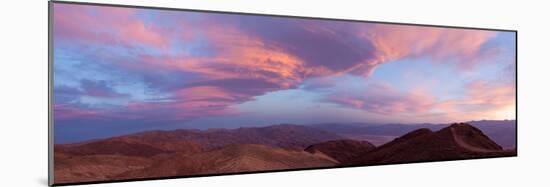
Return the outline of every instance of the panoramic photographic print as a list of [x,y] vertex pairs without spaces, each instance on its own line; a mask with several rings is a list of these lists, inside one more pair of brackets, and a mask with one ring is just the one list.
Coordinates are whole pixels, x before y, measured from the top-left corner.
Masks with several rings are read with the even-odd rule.
[[51,4],[51,31],[52,79],[51,128],[53,160],[51,176],[54,184],[70,184],[198,176],[258,172],[373,165],[516,156],[516,31],[445,27],[212,12],[98,5],[55,2]]

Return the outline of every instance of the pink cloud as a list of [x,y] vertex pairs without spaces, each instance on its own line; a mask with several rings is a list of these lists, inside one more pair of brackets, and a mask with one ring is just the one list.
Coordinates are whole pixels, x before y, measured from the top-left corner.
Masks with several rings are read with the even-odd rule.
[[481,49],[484,44],[497,34],[494,31],[471,30],[448,28],[425,27],[402,25],[393,25],[371,24],[363,29],[358,34],[365,40],[372,42],[376,54],[374,58],[368,59],[347,71],[350,72],[362,73],[368,75],[373,71],[375,67],[381,64],[404,58],[427,57],[434,62],[455,61],[459,67],[469,69],[482,59],[490,57],[495,51]]
[[95,118],[101,116],[99,111],[98,111],[91,109],[87,109],[66,104],[55,104],[53,107],[53,111],[54,119],[59,120],[69,119],[90,118]]
[[176,92],[175,98],[183,105],[178,106],[187,110],[185,111],[193,110],[208,111],[214,109],[219,109],[215,112],[221,112],[229,106],[236,103],[251,99],[251,96],[246,94],[236,93],[229,90],[225,90],[224,88],[213,86],[198,86],[182,89]]
[[369,86],[366,92],[354,94],[346,93],[340,93],[331,95],[324,100],[326,101],[336,103],[342,106],[367,111],[367,112],[400,118],[413,116],[417,119],[422,119],[425,121],[446,122],[444,121],[452,122],[481,119],[510,119],[514,118],[515,94],[515,87],[513,86],[484,81],[472,81],[465,89],[465,94],[462,98],[442,100],[433,95],[427,89],[417,89],[413,91],[400,91],[388,85],[379,84]]
[[135,9],[118,7],[108,7],[90,6],[63,4],[54,4],[55,11],[53,20],[55,25],[54,32],[56,39],[69,39],[73,41],[79,41],[108,44],[108,45],[119,44],[126,46],[132,46],[139,44],[161,48],[168,46],[169,42],[163,31],[153,25],[146,25],[139,19],[135,15]]
[[410,116],[429,113],[432,108],[436,105],[437,101],[435,97],[421,90],[408,92],[401,92],[388,85],[381,84],[370,85],[366,92],[355,95],[346,94],[340,95],[333,95],[328,98],[327,101],[337,103],[341,105],[363,110],[374,113],[385,115],[399,115]]
[[136,114],[150,113],[152,115],[147,115],[147,118],[156,118],[169,117],[173,120],[187,120],[203,116],[224,116],[236,114],[235,112],[230,106],[237,103],[252,99],[253,96],[234,92],[216,86],[197,86],[180,89],[173,94],[162,101],[142,102],[130,102],[123,116],[130,115],[130,116],[134,115],[137,119],[144,117],[144,116],[135,116]]

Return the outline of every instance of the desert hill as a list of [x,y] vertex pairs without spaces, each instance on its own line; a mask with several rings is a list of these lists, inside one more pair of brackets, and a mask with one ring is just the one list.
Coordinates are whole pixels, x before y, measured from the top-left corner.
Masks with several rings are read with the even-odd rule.
[[434,132],[428,129],[420,129],[413,131],[375,149],[370,152],[359,157],[345,164],[346,165],[364,165],[377,164],[400,163],[424,161],[451,160],[456,159],[478,158],[482,157],[501,156],[514,155],[514,152],[506,151],[500,146],[489,138],[479,129],[468,124],[462,123],[458,123]]
[[[275,126],[231,129],[152,131],[72,144],[60,144],[54,146],[55,179],[56,183],[63,183],[119,179],[126,178],[125,175],[139,177],[148,177],[142,172],[159,171],[155,176],[163,176],[172,173],[201,174],[201,173],[288,169],[294,168],[321,167],[334,165],[338,162],[324,154],[311,154],[302,150],[309,145],[335,139],[342,138],[337,135],[308,127],[295,125],[273,125]],[[177,159],[177,163],[172,162]]]
[[129,171],[116,176],[117,179],[157,177],[176,176],[183,176],[207,174],[234,173],[237,172],[258,171],[277,170],[307,168],[329,167],[337,164],[336,161],[324,155],[312,154],[302,151],[281,148],[264,145],[252,144],[244,144],[242,145],[233,145],[192,155],[175,154],[165,159],[156,161],[149,167],[138,170]]

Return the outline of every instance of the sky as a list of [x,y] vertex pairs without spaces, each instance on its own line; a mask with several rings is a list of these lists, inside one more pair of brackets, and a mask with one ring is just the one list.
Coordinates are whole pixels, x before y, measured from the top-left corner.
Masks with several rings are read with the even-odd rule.
[[515,119],[515,32],[510,32],[388,24],[262,16],[97,6],[55,3],[53,13],[54,102],[53,106],[55,142],[69,142],[155,129],[197,128],[228,128],[269,125],[286,123],[307,124],[336,122],[391,123],[445,123],[475,120]]

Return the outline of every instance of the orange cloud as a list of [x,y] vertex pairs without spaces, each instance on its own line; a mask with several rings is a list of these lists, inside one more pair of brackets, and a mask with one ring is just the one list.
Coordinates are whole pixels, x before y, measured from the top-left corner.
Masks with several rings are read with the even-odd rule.
[[[166,57],[148,56],[143,56],[144,64],[139,64],[140,68],[150,68],[170,70],[178,70],[184,72],[190,72],[204,75],[200,81],[204,81],[230,79],[260,79],[275,84],[280,85],[276,89],[282,89],[294,87],[300,83],[304,78],[305,74],[317,71],[323,71],[319,68],[308,69],[305,67],[305,62],[293,55],[280,50],[267,47],[260,39],[247,35],[237,29],[227,25],[208,25],[203,34],[207,35],[210,42],[216,45],[218,54],[214,56],[194,56],[191,54],[186,54],[179,56]],[[135,66],[135,64],[128,64]]]
[[491,82],[481,81],[472,81],[466,88],[466,93],[462,98],[445,100],[440,100],[435,96],[430,94],[428,90],[422,89],[404,92],[395,89],[388,85],[378,84],[369,86],[368,91],[354,95],[350,93],[339,93],[332,95],[324,100],[339,104],[342,106],[353,108],[381,115],[392,116],[397,119],[409,117],[413,117],[420,122],[456,122],[468,120],[497,119],[515,119],[515,87],[510,85],[496,84]]
[[472,119],[491,119],[495,118],[504,119],[511,119],[515,118],[515,86],[506,85],[492,84],[490,82],[480,81],[472,81],[466,88],[468,89],[465,97],[461,99],[454,99],[443,101],[437,107],[446,113],[444,114],[450,118],[461,118],[468,117]]

